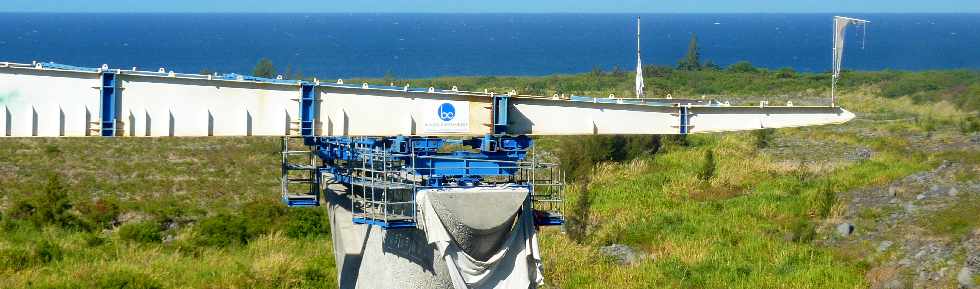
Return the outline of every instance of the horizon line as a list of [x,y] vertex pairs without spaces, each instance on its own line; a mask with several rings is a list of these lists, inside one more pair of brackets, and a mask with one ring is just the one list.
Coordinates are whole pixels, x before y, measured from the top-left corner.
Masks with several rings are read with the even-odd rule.
[[740,15],[752,14],[757,15],[787,15],[830,14],[892,14],[896,15],[911,14],[959,14],[963,15],[980,14],[980,11],[969,11],[965,12],[957,11],[900,12],[882,12],[828,11],[806,12],[559,12],[508,12],[504,11],[494,12],[468,12],[464,11],[456,12],[449,11],[437,12],[427,12],[423,11],[415,12],[391,11],[372,12],[362,11],[340,12],[314,12],[292,11],[270,12],[254,11],[250,12],[244,11],[218,11],[212,12],[190,11],[84,11],[80,12],[72,11],[0,11],[0,13],[11,14],[256,14],[260,15],[265,14],[269,15],[276,14],[406,14],[455,15],[496,14],[539,15],[552,15],[556,14],[577,15],[695,15],[713,14],[717,15],[721,14]]

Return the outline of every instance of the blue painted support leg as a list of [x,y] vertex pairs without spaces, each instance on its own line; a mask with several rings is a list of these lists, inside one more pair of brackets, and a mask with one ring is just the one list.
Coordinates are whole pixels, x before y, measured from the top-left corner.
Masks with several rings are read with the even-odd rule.
[[315,84],[303,84],[301,91],[302,94],[299,102],[300,120],[300,135],[304,137],[311,137],[315,136],[316,106],[318,101],[318,97]]
[[103,72],[101,76],[100,97],[100,128],[99,126],[100,135],[104,137],[111,137],[116,136],[118,112],[117,114],[120,91],[119,86],[118,75],[111,72]]

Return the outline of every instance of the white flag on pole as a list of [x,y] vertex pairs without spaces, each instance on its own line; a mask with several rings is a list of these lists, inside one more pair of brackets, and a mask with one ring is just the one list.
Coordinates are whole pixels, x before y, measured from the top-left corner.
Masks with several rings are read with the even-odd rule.
[[635,90],[637,98],[642,98],[644,95],[644,86],[645,88],[642,72],[642,65],[640,60],[638,57],[637,62],[636,77]]
[[640,19],[638,16],[637,21],[637,61],[636,72],[635,89],[635,93],[637,98],[642,98],[644,95],[644,87],[645,87],[643,79],[642,70],[641,56],[640,51]]

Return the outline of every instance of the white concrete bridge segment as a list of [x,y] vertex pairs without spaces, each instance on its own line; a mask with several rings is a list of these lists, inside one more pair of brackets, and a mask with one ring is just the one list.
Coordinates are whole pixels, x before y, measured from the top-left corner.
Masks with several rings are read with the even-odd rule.
[[[276,83],[241,80],[221,80],[202,75],[162,74],[113,70],[118,76],[121,91],[117,111],[119,136],[278,136],[290,134],[290,122],[299,119],[298,99],[302,93],[299,83]],[[435,135],[483,135],[492,132],[492,99],[489,94],[443,90],[405,91],[393,88],[325,84],[318,87],[319,99],[316,130],[318,135],[342,136]],[[16,66],[0,64],[0,136],[23,137],[37,136],[43,137],[99,135],[90,131],[90,123],[100,121],[100,73],[91,71],[40,69],[30,65]],[[632,134],[680,134],[680,107],[558,100],[517,96],[510,99],[508,133],[538,135]],[[842,123],[854,118],[852,113],[837,107],[753,107],[691,106],[689,133],[748,130]],[[448,102],[454,103],[455,113],[462,117],[439,124],[439,105]]]
[[[511,132],[516,134],[549,135],[618,134],[678,134],[680,130],[680,112],[678,107],[568,101],[558,101],[543,99],[529,99],[513,98],[510,112]],[[751,130],[767,128],[781,128],[842,123],[854,118],[854,114],[839,107],[776,106],[756,107],[722,106],[690,106],[689,111],[689,133],[700,133]]]

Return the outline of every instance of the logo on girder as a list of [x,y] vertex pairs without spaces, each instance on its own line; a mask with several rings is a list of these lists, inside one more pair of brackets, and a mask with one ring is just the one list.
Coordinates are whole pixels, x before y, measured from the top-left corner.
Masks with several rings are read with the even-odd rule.
[[441,120],[446,122],[450,121],[454,119],[456,114],[456,110],[454,106],[450,103],[444,103],[439,106],[438,111],[438,115]]
[[438,100],[417,100],[418,109],[415,115],[419,116],[419,119],[412,118],[413,122],[417,122],[418,129],[417,133],[422,134],[443,134],[468,133],[470,130],[470,114],[469,110],[470,104],[466,101]]

